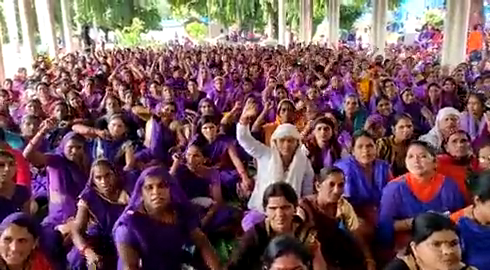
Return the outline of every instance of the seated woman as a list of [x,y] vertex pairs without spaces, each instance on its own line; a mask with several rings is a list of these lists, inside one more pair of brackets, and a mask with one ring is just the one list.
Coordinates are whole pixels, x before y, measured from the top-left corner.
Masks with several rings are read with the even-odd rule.
[[334,162],[340,159],[342,150],[340,145],[337,140],[337,138],[334,133],[335,125],[329,118],[321,117],[316,119],[311,126],[312,130],[311,134],[305,139],[302,149],[310,160],[315,174],[318,175],[322,168],[328,168],[332,166]]
[[128,206],[115,224],[113,234],[118,254],[118,270],[139,270],[180,269],[184,263],[190,263],[186,258],[186,253],[183,248],[190,241],[196,245],[208,267],[212,269],[220,269],[218,259],[205,235],[199,228],[199,220],[188,200],[176,181],[163,167],[153,166],[144,170],[138,179]]
[[39,142],[45,135],[50,130],[56,125],[53,120],[49,119],[44,121],[40,130],[30,142],[24,151],[24,155],[34,166],[47,168],[49,183],[48,182],[49,209],[49,213],[44,222],[54,227],[65,223],[73,218],[76,212],[76,204],[78,196],[85,186],[88,178],[90,167],[90,159],[89,150],[85,140],[81,135],[71,132],[64,136],[60,144],[53,154],[45,154],[37,151],[37,146]]
[[467,132],[470,136],[472,141],[479,137],[483,132],[485,128],[485,114],[484,116],[486,99],[484,94],[476,93],[471,93],[468,95],[467,106],[466,104],[467,111],[462,112],[460,121],[461,129]]
[[234,249],[231,259],[228,265],[227,269],[231,270],[248,269],[254,270],[261,269],[262,257],[267,246],[273,237],[287,234],[293,236],[305,245],[310,250],[313,255],[313,270],[328,269],[322,254],[320,245],[316,238],[316,232],[309,224],[305,223],[297,216],[295,216],[295,210],[298,204],[298,198],[295,191],[289,184],[282,182],[278,182],[272,184],[266,188],[263,198],[263,208],[266,209],[266,219],[253,226],[253,228],[245,232],[239,243],[238,247]]
[[352,143],[352,155],[338,161],[333,165],[339,168],[344,172],[345,180],[345,185],[344,196],[353,206],[363,225],[365,237],[371,237],[377,222],[378,209],[380,202],[383,189],[392,177],[388,163],[382,160],[376,159],[376,149],[374,140],[366,131],[361,131],[354,135]]
[[179,147],[183,147],[186,143],[186,139],[183,134],[180,123],[176,119],[176,112],[177,108],[175,103],[170,102],[161,104],[161,110],[157,115],[153,115],[149,109],[141,106],[135,106],[132,111],[146,121],[144,145],[146,148],[137,152],[135,155],[135,162],[144,163],[155,162],[170,165],[171,161],[172,149]]
[[134,162],[133,158],[135,149],[134,144],[128,137],[128,128],[125,117],[121,114],[112,114],[108,119],[108,124],[107,129],[100,129],[94,128],[81,124],[76,124],[72,126],[73,131],[86,137],[94,138],[91,151],[93,160],[103,158],[107,159],[119,169],[132,167]]
[[281,235],[272,239],[265,250],[263,257],[262,269],[267,270],[290,269],[304,270],[312,268],[312,256],[307,248],[302,243],[292,236],[285,235]]
[[[343,197],[345,181],[343,171],[338,168],[334,167],[330,169],[323,169],[315,184],[317,194],[308,196],[301,199],[299,204],[300,208],[298,211],[302,217],[304,221],[314,225],[318,233],[318,239],[321,244],[323,256],[329,265],[339,269],[376,269],[375,261],[373,259],[369,247],[365,244],[364,240],[359,232],[360,226],[359,220],[351,204]],[[340,229],[340,226],[344,227],[347,233]],[[354,242],[350,235],[358,242]]]
[[485,144],[484,146],[479,149],[478,154],[479,170],[483,171],[484,170],[490,170],[490,144]]
[[434,127],[430,130],[427,134],[420,136],[419,140],[424,141],[430,144],[436,151],[438,153],[442,152],[443,148],[442,144],[444,139],[448,137],[454,131],[459,129],[460,112],[452,107],[446,107],[439,110],[437,114]]
[[366,120],[363,130],[370,134],[376,142],[379,138],[380,139],[386,135],[387,134],[387,130],[385,127],[385,120],[382,116],[378,114],[373,114],[375,115],[370,115]]
[[363,129],[365,122],[367,118],[367,113],[365,109],[361,107],[360,99],[354,94],[348,94],[344,100],[344,104],[343,111],[341,119],[342,119],[342,130],[345,130],[352,134],[357,131]]
[[4,218],[0,225],[0,269],[13,269],[51,270],[54,269],[49,262],[39,246],[38,242],[41,232],[40,227],[29,215],[19,212],[15,212]]
[[471,139],[468,133],[462,130],[451,133],[443,142],[443,146],[445,154],[437,155],[437,172],[446,176],[447,176],[456,181],[461,191],[465,196],[465,198],[469,201],[470,197],[467,188],[467,178],[478,170],[478,159],[473,155],[471,145]]
[[196,144],[202,149],[203,155],[207,158],[208,162],[206,165],[214,167],[219,171],[221,184],[223,188],[224,193],[223,195],[228,199],[236,197],[236,192],[237,184],[242,182],[242,186],[247,185],[253,181],[249,177],[245,167],[238,154],[233,140],[228,138],[226,135],[218,133],[218,125],[213,117],[209,116],[204,116],[198,121],[196,133],[191,143]]
[[170,170],[170,174],[174,176],[179,182],[188,199],[200,209],[201,227],[211,241],[214,242],[223,238],[230,238],[234,238],[240,229],[240,225],[241,215],[236,209],[226,206],[223,198],[220,180],[220,175],[218,170],[208,167],[204,165],[205,158],[199,146],[195,144],[190,144],[185,153],[185,162],[180,154],[174,154],[174,161]]
[[383,195],[381,200],[380,219],[378,230],[380,239],[390,247],[397,251],[408,243],[413,218],[421,213],[429,211],[434,211],[442,213],[450,213],[462,208],[465,204],[464,198],[457,185],[452,179],[436,172],[436,166],[435,153],[426,142],[416,141],[411,143],[408,149],[406,157],[406,166],[409,172],[403,175],[387,184],[383,191]]
[[0,221],[12,213],[22,211],[29,213],[30,205],[30,192],[27,187],[16,184],[16,163],[14,155],[10,152],[6,150],[0,150]]
[[[255,184],[245,182],[242,189],[249,191],[253,190],[250,198],[248,204],[249,209],[254,210],[249,217],[252,223],[259,221],[263,218],[262,198],[265,190],[271,183],[280,182],[290,183],[299,198],[304,195],[309,195],[313,193],[313,184],[314,172],[308,159],[302,150],[300,141],[301,137],[296,127],[291,124],[283,124],[277,127],[271,138],[271,147],[268,147],[255,139],[251,134],[249,127],[251,121],[250,119],[254,113],[253,108],[245,108],[237,125],[237,139],[241,147],[251,156],[257,160],[257,174]],[[245,220],[243,224],[249,222]]]
[[414,128],[412,120],[410,116],[406,114],[400,114],[395,117],[394,124],[392,128],[393,131],[393,135],[376,140],[377,157],[386,161],[391,165],[393,176],[397,177],[407,172],[405,164],[405,158],[409,144],[413,136]]
[[412,239],[404,254],[399,255],[386,266],[383,270],[406,270],[429,269],[466,270],[476,270],[476,268],[465,265],[462,261],[462,252],[460,243],[460,239],[456,225],[447,217],[437,213],[430,212],[421,214],[412,221]]
[[463,257],[465,262],[482,270],[489,269],[490,263],[490,258],[487,253],[490,249],[490,228],[488,224],[490,224],[489,212],[490,210],[490,171],[487,171],[480,174],[479,177],[475,178],[470,185],[470,189],[473,196],[473,204],[451,215],[451,219],[457,224],[459,229],[463,247],[464,247]]
[[95,265],[98,269],[116,269],[117,265],[117,252],[112,237],[112,229],[116,221],[123,211],[129,200],[128,192],[124,188],[124,181],[117,175],[114,167],[107,159],[98,159],[92,165],[89,179],[85,188],[79,196],[78,209],[75,218],[72,236],[74,247],[68,255],[68,261],[70,269],[89,269]]

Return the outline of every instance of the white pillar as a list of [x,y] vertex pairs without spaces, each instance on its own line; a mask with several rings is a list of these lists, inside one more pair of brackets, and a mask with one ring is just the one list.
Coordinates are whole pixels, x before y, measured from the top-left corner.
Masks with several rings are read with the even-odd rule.
[[36,7],[36,11],[37,15],[40,34],[43,45],[47,47],[47,51],[50,58],[55,58],[57,54],[57,43],[54,26],[54,13],[53,6],[51,0],[35,0]]
[[16,17],[16,12],[15,1],[13,0],[4,0],[3,6],[7,29],[6,29],[8,33],[10,44],[17,50],[19,47],[18,29]]
[[311,41],[313,32],[313,5],[312,0],[301,0],[300,3],[300,26],[299,37],[300,41],[304,42],[307,44]]
[[452,69],[460,63],[465,61],[467,37],[467,33],[469,21],[470,9],[471,4],[470,1],[452,0],[447,0],[447,8],[444,26],[444,35],[442,51],[442,65],[447,65]]
[[377,47],[378,51],[377,55],[384,55],[385,44],[386,40],[387,15],[388,7],[388,0],[373,0],[373,13],[372,17],[373,19],[372,23],[371,36],[371,47]]
[[331,44],[336,48],[337,48],[338,43],[339,39],[340,19],[340,0],[329,0],[328,3],[328,14],[327,14],[329,26],[329,35],[328,39]]
[[21,24],[22,31],[23,45],[22,55],[24,56],[23,62],[28,72],[32,71],[32,63],[34,59],[36,51],[34,41],[34,23],[33,19],[34,17],[34,13],[32,4],[31,0],[19,0],[18,4]]
[[278,43],[281,45],[286,45],[286,41],[285,37],[286,31],[286,15],[285,4],[285,0],[278,0]]
[[62,21],[63,27],[63,33],[65,49],[66,52],[72,52],[73,50],[72,29],[72,19],[70,11],[70,6],[68,2],[68,0],[61,0]]
[[2,84],[3,87],[3,83],[5,80],[6,76],[4,63],[3,52],[3,35],[5,31],[5,29],[1,29],[0,34],[0,81]]

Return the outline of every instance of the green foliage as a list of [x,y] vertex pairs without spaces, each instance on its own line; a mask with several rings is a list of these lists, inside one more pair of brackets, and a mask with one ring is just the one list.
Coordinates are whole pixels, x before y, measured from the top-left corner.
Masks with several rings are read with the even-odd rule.
[[133,18],[132,23],[130,26],[125,27],[121,30],[117,29],[115,32],[117,38],[118,44],[119,45],[125,47],[132,47],[137,46],[142,44],[142,35],[145,28],[144,23],[143,21],[138,18]]
[[426,12],[424,18],[424,22],[430,25],[440,28],[442,28],[444,23],[444,18],[442,12],[440,12],[436,10],[430,10]]
[[346,30],[351,30],[353,25],[358,18],[361,17],[364,12],[365,8],[361,6],[351,5],[341,5],[340,8],[340,28]]
[[187,24],[185,28],[187,32],[192,38],[197,40],[200,41],[204,39],[207,35],[208,31],[208,27],[205,25],[201,23],[197,22],[192,22],[188,24]]

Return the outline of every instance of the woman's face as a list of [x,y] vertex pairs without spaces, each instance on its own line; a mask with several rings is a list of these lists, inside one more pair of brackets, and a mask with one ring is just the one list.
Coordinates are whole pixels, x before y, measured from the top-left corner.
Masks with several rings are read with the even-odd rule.
[[271,265],[269,269],[272,270],[307,270],[308,268],[301,260],[301,259],[296,256],[292,254],[286,254],[276,258]]
[[450,92],[450,93],[454,92],[455,86],[452,81],[448,80],[447,80],[444,82],[443,89],[445,92]]
[[377,109],[378,113],[384,116],[389,116],[393,113],[393,109],[392,104],[389,100],[383,99],[377,104]]
[[106,101],[105,107],[106,111],[109,115],[120,112],[121,110],[119,103],[116,99],[112,98],[107,98]]
[[336,203],[340,199],[344,192],[345,181],[343,173],[333,173],[328,175],[326,179],[320,184],[316,184],[318,195],[322,200],[331,203]]
[[81,98],[79,96],[71,94],[69,100],[70,106],[76,109],[81,108],[83,103]]
[[164,87],[162,91],[162,95],[164,100],[172,100],[174,98],[174,94],[173,90],[169,87]]
[[113,118],[108,124],[108,128],[110,135],[114,138],[120,138],[126,133],[127,129],[126,125],[122,119],[118,118]]
[[458,129],[459,125],[459,118],[457,115],[451,114],[444,117],[438,122],[440,131],[445,134],[449,134],[453,132]]
[[429,86],[428,93],[429,98],[434,99],[438,99],[436,98],[440,97],[441,91],[441,89],[437,86],[434,85],[430,87]]
[[394,135],[398,140],[402,141],[406,141],[412,138],[414,129],[413,124],[411,120],[407,118],[401,118],[396,124],[394,127],[394,132],[393,130]]
[[293,106],[288,102],[282,102],[279,109],[279,116],[283,124],[284,123],[292,122],[294,114],[295,110]]
[[404,103],[407,104],[411,104],[415,101],[415,97],[412,91],[405,91],[401,97]]
[[323,123],[319,123],[314,127],[313,134],[317,142],[321,142],[321,143],[325,144],[332,138],[333,132],[332,127],[331,127],[328,125]]
[[195,82],[191,81],[189,81],[187,85],[188,90],[191,92],[195,92],[199,89],[197,89],[197,84]]
[[472,95],[473,96],[470,96],[468,100],[467,105],[468,112],[474,116],[478,117],[478,118],[482,116],[484,111],[484,109],[483,105],[478,98]]
[[79,141],[71,139],[66,144],[64,148],[64,154],[67,159],[71,161],[77,161],[82,159],[84,154],[83,151],[83,143]]
[[288,157],[290,157],[294,155],[299,144],[298,140],[293,137],[287,136],[285,137],[276,139],[275,142],[278,150],[281,156]]
[[311,100],[317,100],[320,96],[320,91],[319,93],[318,89],[314,88],[309,88],[307,92],[308,99]]
[[93,183],[97,189],[101,192],[105,194],[109,194],[115,190],[116,186],[116,177],[114,171],[112,171],[112,169],[105,165],[97,165],[92,168]]
[[154,83],[153,83],[150,85],[150,89],[149,89],[152,96],[156,97],[160,97],[161,95],[161,90],[158,84]]
[[454,231],[448,230],[442,230],[434,233],[424,241],[416,245],[412,241],[411,246],[412,250],[415,256],[418,260],[423,269],[453,270],[458,270],[462,267],[460,266],[461,258],[461,250],[458,236]]
[[203,164],[205,159],[202,153],[199,148],[193,145],[187,149],[185,156],[186,160],[188,166],[192,168],[196,168]]
[[337,89],[339,86],[339,80],[337,76],[335,76],[331,78],[331,87],[335,89]]
[[22,121],[21,128],[21,130],[22,136],[27,137],[32,137],[36,134],[39,129],[40,124],[40,120],[36,118],[33,118],[29,117]]
[[125,104],[129,105],[133,105],[134,103],[134,97],[132,93],[128,91],[128,92],[124,94],[124,100]]
[[30,114],[38,116],[40,114],[41,110],[40,104],[36,102],[29,102],[26,106],[26,110],[27,114]]
[[352,97],[347,97],[345,100],[345,112],[351,114],[352,114],[356,113],[359,107],[358,101],[356,98]]
[[388,81],[387,83],[386,81],[384,92],[387,97],[391,99],[392,99],[396,96],[397,92],[396,86],[395,85],[393,81]]
[[22,227],[15,224],[12,224],[4,230],[0,236],[0,254],[2,258],[8,266],[13,267],[24,265],[26,261],[36,245],[36,241],[33,236],[25,227]]
[[478,153],[479,161],[479,165],[482,170],[490,169],[490,146],[486,146],[482,148],[481,148]]
[[369,165],[375,160],[376,156],[376,149],[374,140],[368,137],[362,136],[357,139],[354,145],[353,150],[353,154],[357,161],[362,165]]
[[150,176],[145,179],[142,190],[142,196],[144,204],[146,207],[154,210],[159,209],[163,209],[171,202],[170,191],[169,187],[165,183],[160,177],[154,176]]
[[16,164],[14,159],[10,157],[1,155],[3,156],[0,156],[0,188],[2,188],[6,183],[11,182],[15,182],[14,177],[16,173]]
[[211,103],[207,102],[203,102],[200,107],[199,110],[200,108],[201,115],[214,115],[214,108]]
[[215,89],[218,91],[223,91],[224,85],[223,80],[219,79],[216,79],[214,82]]
[[276,94],[277,100],[281,101],[280,100],[286,99],[288,98],[288,94],[286,90],[282,88],[278,88],[276,91]]
[[266,215],[274,232],[278,233],[282,233],[286,232],[291,229],[293,217],[295,213],[295,207],[292,203],[288,202],[286,198],[282,196],[277,197],[269,197],[266,208]]
[[451,135],[448,139],[446,146],[446,150],[452,157],[459,158],[467,157],[471,152],[471,146],[470,141],[466,135],[467,134],[459,132]]
[[426,175],[435,171],[436,167],[435,157],[430,154],[424,147],[416,145],[412,145],[408,149],[405,160],[406,166],[409,172],[413,174],[418,176],[422,176]]
[[218,130],[217,126],[213,123],[206,123],[201,127],[201,131],[204,137],[210,142],[214,141],[216,138],[218,131]]

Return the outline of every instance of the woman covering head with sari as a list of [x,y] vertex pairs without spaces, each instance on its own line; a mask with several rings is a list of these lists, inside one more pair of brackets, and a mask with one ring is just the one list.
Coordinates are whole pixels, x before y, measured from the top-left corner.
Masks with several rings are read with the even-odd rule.
[[446,107],[438,111],[435,122],[435,126],[426,134],[422,135],[419,139],[428,143],[438,152],[442,152],[443,148],[442,147],[443,140],[449,136],[453,132],[459,129],[460,123],[460,112],[454,108],[450,107]]
[[199,228],[199,219],[193,208],[177,182],[163,167],[153,166],[144,170],[138,179],[131,196],[129,204],[114,226],[113,233],[118,253],[118,270],[128,269],[135,270],[180,269],[184,263],[189,263],[186,252],[183,248],[186,244],[192,243],[196,245],[208,267],[212,269],[219,269],[218,259],[205,235]]
[[85,188],[81,193],[77,205],[78,209],[75,218],[72,236],[74,247],[68,255],[68,262],[70,269],[88,269],[95,266],[99,269],[115,269],[117,264],[117,254],[112,237],[112,230],[115,223],[123,211],[129,201],[129,196],[127,191],[129,187],[125,187],[124,178],[120,178],[112,164],[106,159],[98,159],[92,165],[90,173],[90,177]]
[[15,212],[4,218],[0,225],[0,269],[5,270],[19,269],[26,270],[50,270],[54,269],[50,264],[39,247],[38,242],[41,232],[40,226],[28,215],[20,212]]
[[359,98],[354,94],[350,94],[345,97],[344,102],[344,109],[342,117],[342,129],[348,131],[351,135],[358,130],[362,130],[367,117],[367,113],[361,106]]
[[435,211],[441,213],[450,213],[456,211],[465,205],[464,197],[454,180],[436,172],[436,157],[434,152],[428,144],[424,142],[416,141],[410,144],[406,156],[406,166],[409,172],[403,175],[387,184],[383,190],[383,194],[381,199],[380,220],[378,227],[380,239],[390,247],[397,251],[408,243],[409,236],[408,232],[412,229],[412,221],[418,214],[429,211]]
[[438,213],[429,212],[418,215],[412,222],[411,231],[412,239],[406,248],[404,254],[397,255],[384,270],[407,270],[430,269],[459,270],[476,270],[476,268],[466,265],[463,262],[459,232],[455,224],[447,217]]
[[490,248],[490,171],[484,171],[469,184],[473,199],[473,200],[471,205],[451,215],[451,219],[457,224],[460,231],[460,234],[463,247],[463,257],[465,262],[476,267],[481,270],[489,269],[490,265],[490,257],[487,255]]
[[65,223],[75,215],[77,198],[85,186],[88,178],[90,167],[90,160],[89,149],[84,138],[73,132],[66,134],[57,148],[52,154],[45,154],[37,151],[37,146],[41,138],[50,130],[55,126],[55,122],[51,119],[44,121],[40,130],[30,142],[24,151],[24,155],[34,166],[47,168],[49,180],[48,186],[49,206],[49,213],[44,222],[49,225],[56,226]]
[[461,129],[467,132],[470,136],[472,141],[481,135],[484,131],[486,122],[484,118],[485,116],[486,106],[485,108],[486,99],[484,95],[479,93],[470,93],[468,97],[467,106],[466,105],[467,111],[462,112],[460,119]]

